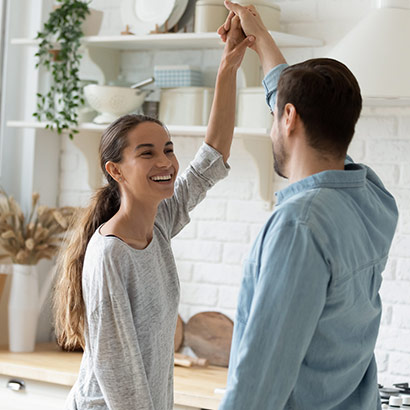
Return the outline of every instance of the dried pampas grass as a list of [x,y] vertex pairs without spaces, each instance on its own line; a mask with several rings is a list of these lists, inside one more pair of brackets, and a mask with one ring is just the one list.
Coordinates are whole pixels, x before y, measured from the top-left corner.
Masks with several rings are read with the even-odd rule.
[[0,261],[6,259],[11,259],[13,263],[32,265],[37,264],[42,258],[51,259],[56,253],[63,240],[63,233],[69,230],[74,218],[77,208],[71,207],[51,208],[44,206],[38,206],[39,195],[33,192],[31,212],[27,220],[20,207],[13,197],[7,195],[4,191],[0,189],[0,249],[3,251],[0,254]]

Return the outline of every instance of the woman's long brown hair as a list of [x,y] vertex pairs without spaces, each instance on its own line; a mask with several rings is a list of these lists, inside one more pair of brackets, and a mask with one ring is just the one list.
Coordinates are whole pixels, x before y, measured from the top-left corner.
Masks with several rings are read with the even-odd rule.
[[[75,350],[81,347],[84,348],[85,308],[82,292],[82,269],[87,246],[90,239],[99,226],[114,216],[120,207],[121,201],[118,183],[108,174],[104,167],[108,160],[118,164],[122,159],[122,154],[128,143],[128,133],[138,125],[144,122],[154,122],[162,126],[161,122],[153,118],[141,115],[127,115],[118,119],[107,127],[102,136],[99,149],[100,166],[108,183],[95,193],[90,204],[81,214],[77,220],[68,238],[59,255],[57,263],[58,274],[54,294],[54,306],[55,328],[58,344],[66,350]],[[78,134],[75,138],[82,138]]]

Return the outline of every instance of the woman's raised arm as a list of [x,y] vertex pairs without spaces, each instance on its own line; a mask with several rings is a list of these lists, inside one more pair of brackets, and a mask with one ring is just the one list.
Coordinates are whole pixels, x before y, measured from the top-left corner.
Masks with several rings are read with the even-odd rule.
[[215,89],[215,93],[208,125],[205,140],[206,143],[221,153],[225,162],[228,160],[233,136],[235,116],[236,98],[236,75],[244,56],[246,49],[252,45],[254,40],[254,36],[245,37],[240,24],[239,17],[236,16],[232,18],[230,29],[226,34],[226,41],[217,76]]

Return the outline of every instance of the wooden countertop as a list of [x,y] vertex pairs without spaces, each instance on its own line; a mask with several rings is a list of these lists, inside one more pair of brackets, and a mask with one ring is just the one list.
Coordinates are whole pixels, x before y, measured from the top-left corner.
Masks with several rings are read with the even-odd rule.
[[72,352],[62,352],[54,343],[37,345],[35,352],[29,353],[13,353],[4,348],[0,349],[0,374],[10,375],[11,376],[25,378],[68,386],[72,386],[76,380],[80,365],[82,353]]
[[[73,385],[77,377],[81,361],[82,353],[60,351],[56,345],[52,344],[38,344],[34,353],[11,353],[5,348],[0,348],[0,374],[69,386]],[[212,366],[206,368],[187,368],[175,366],[174,373],[174,404],[210,409],[217,409],[222,396],[214,393],[215,388],[225,388],[227,377],[227,368]]]

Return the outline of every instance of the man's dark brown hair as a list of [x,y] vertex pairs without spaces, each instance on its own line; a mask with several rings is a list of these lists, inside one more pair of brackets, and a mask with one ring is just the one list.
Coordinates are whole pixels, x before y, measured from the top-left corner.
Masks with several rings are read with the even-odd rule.
[[309,145],[325,155],[329,154],[336,157],[345,156],[355,130],[355,126],[360,114],[362,106],[362,98],[357,80],[348,68],[340,62],[332,59],[323,58],[309,60],[290,66],[283,71],[278,84],[277,104],[279,120],[282,117],[285,105],[289,103],[293,104],[304,125],[307,135]]

